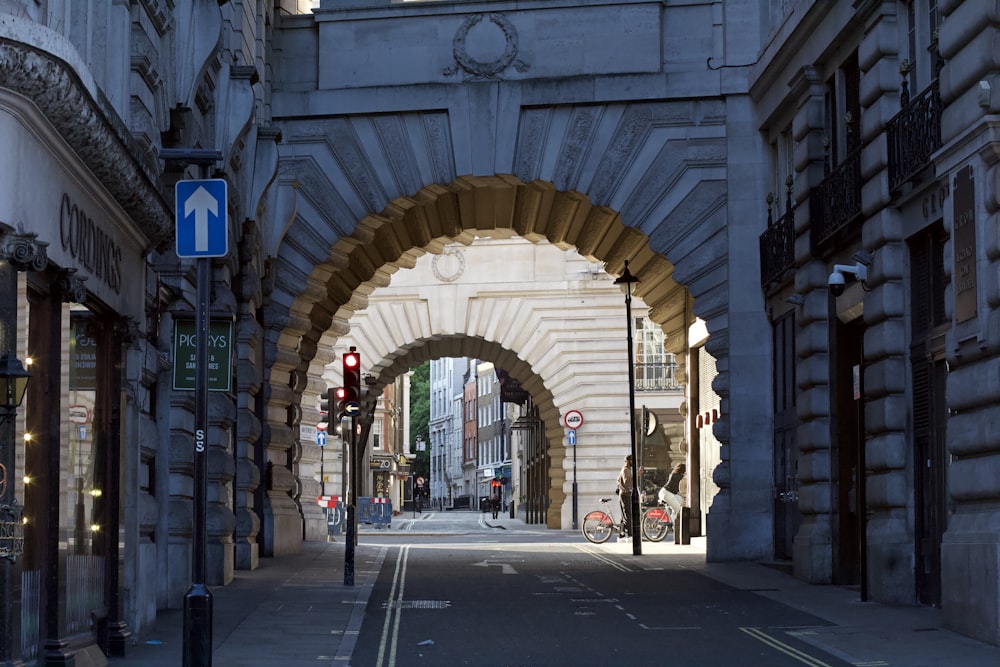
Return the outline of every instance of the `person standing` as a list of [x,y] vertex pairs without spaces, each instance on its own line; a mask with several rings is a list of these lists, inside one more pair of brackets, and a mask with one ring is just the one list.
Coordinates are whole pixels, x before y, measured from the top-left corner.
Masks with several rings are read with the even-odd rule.
[[686,464],[682,462],[676,465],[671,472],[665,485],[660,490],[658,495],[659,499],[671,509],[672,519],[675,523],[680,514],[682,505],[683,499],[680,493],[680,485],[686,473]]
[[497,520],[500,507],[500,501],[498,495],[494,493],[491,499],[492,518]]
[[[622,511],[622,523],[621,527],[620,538],[633,537],[632,504],[631,500],[633,489],[633,476],[632,472],[633,458],[631,455],[627,455],[623,466],[618,477],[617,484],[617,491],[621,505]],[[641,475],[644,471],[642,467],[637,470],[637,475]]]

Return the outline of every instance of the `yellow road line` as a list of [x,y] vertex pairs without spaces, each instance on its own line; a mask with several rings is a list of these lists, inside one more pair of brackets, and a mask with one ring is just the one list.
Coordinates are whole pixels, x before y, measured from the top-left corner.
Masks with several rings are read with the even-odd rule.
[[[388,600],[386,610],[376,663],[377,667],[394,667],[398,642],[398,635],[403,595],[405,587],[406,566],[410,547],[407,545],[402,547],[401,552],[398,557]],[[387,646],[389,651],[388,662],[383,662],[386,657]],[[391,622],[395,611],[395,623]],[[391,640],[389,636],[390,627],[392,631]]]
[[574,545],[578,550],[582,551],[607,564],[623,572],[630,572],[634,571],[634,568],[619,562],[609,557],[592,547],[588,547],[587,545]]
[[803,663],[812,667],[831,667],[830,665],[779,640],[768,635],[759,629],[755,628],[741,627],[740,630],[761,642]]

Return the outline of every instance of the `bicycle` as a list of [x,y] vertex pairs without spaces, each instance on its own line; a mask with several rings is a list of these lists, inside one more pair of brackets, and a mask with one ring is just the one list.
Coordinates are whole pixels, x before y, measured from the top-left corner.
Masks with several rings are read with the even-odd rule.
[[662,541],[666,536],[674,527],[671,510],[659,503],[648,508],[643,512],[641,525],[643,534],[645,538],[651,541],[656,542]]
[[[625,528],[623,522],[616,521],[612,507],[607,510],[593,510],[585,516],[581,525],[581,530],[585,538],[592,543],[599,544],[606,542],[613,534],[623,532]],[[610,498],[600,498],[602,505],[606,506],[614,499]],[[646,534],[643,524],[642,535],[647,540],[652,539]],[[662,540],[664,536],[660,536],[656,541]]]

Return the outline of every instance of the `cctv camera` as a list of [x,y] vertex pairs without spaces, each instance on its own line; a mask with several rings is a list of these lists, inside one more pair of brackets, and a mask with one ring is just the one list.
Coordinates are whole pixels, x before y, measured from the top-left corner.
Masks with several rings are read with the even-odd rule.
[[838,297],[844,293],[846,286],[846,281],[842,273],[835,271],[828,276],[828,284],[830,292],[834,297]]
[[867,286],[863,282],[867,280],[867,266],[859,262],[854,265],[845,265],[835,264],[833,272],[828,276],[828,284],[830,292],[833,296],[837,297],[843,294],[846,288],[847,283],[858,281],[862,282],[862,286],[867,290]]

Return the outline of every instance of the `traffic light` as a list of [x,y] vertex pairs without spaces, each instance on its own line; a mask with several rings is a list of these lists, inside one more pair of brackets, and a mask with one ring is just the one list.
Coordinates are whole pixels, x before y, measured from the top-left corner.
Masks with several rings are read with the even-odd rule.
[[352,345],[349,352],[344,353],[342,360],[343,364],[344,395],[343,400],[347,417],[358,417],[361,397],[361,368],[360,355]]
[[346,390],[342,387],[338,387],[331,390],[332,399],[330,400],[331,404],[335,405],[337,410],[336,419],[337,423],[344,416],[345,410],[345,404]]
[[328,389],[321,394],[319,405],[319,411],[322,417],[328,415],[333,404],[333,389]]

